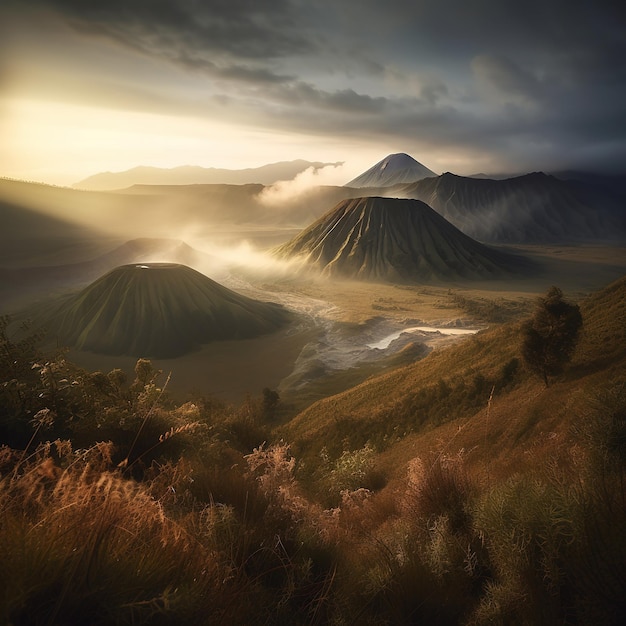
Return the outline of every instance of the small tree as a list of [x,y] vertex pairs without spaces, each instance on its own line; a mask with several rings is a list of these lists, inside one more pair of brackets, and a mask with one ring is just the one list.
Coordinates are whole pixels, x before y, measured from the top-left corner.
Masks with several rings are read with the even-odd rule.
[[546,386],[549,386],[550,377],[556,376],[562,373],[566,364],[571,360],[578,338],[578,334],[583,322],[579,307],[564,300],[562,291],[553,285],[547,292],[545,296],[539,298],[532,318],[526,322],[523,328],[522,356],[529,368],[543,379]]

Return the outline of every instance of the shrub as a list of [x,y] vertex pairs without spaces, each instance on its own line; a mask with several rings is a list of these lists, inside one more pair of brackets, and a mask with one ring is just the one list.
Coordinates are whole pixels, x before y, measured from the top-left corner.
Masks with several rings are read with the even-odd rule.
[[547,388],[550,378],[561,374],[566,364],[571,360],[577,341],[579,331],[582,325],[582,317],[578,306],[565,301],[561,290],[553,286],[548,291],[544,297],[539,298],[532,318],[523,327],[522,357],[531,370],[542,378]]
[[571,612],[571,597],[572,587],[566,572],[567,557],[570,545],[577,539],[579,517],[575,498],[566,490],[537,479],[516,477],[490,489],[480,497],[473,510],[474,524],[487,549],[494,574],[475,616],[475,623],[564,623]]

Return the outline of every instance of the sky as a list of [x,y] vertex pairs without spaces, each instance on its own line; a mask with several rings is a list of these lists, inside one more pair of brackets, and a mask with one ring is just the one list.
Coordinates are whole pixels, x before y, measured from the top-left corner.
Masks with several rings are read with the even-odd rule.
[[140,165],[246,168],[284,160],[346,161],[345,182],[390,153],[406,152],[437,173],[514,173],[579,169],[607,172],[626,172],[626,20],[618,2],[566,0],[306,0],[2,0],[0,18],[0,176],[67,185],[100,171],[120,171]]

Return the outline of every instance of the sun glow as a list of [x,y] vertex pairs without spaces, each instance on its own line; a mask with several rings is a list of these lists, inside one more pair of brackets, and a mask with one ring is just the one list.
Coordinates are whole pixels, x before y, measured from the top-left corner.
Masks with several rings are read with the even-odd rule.
[[[99,171],[121,171],[140,165],[160,167],[173,167],[190,164],[194,165],[241,168],[264,162],[264,152],[260,145],[270,141],[264,133],[211,120],[83,106],[58,102],[20,98],[5,101],[3,108],[2,130],[3,140],[0,150],[0,169],[4,175],[17,178],[34,179],[55,184],[68,185]],[[248,145],[251,149],[242,155],[241,145]]]

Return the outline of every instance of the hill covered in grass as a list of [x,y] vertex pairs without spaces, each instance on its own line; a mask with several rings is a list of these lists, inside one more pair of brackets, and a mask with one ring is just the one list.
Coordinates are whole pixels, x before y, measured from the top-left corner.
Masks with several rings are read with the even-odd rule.
[[316,404],[283,426],[277,423],[278,396],[268,389],[239,408],[223,406],[208,397],[181,404],[169,396],[160,374],[144,358],[137,361],[134,380],[126,380],[122,371],[85,372],[59,354],[41,353],[36,336],[15,340],[8,332],[8,319],[0,317],[0,468],[1,621],[14,624],[75,623],[166,623],[410,625],[574,624],[619,626],[626,616],[626,457],[624,446],[626,427],[626,281],[625,277],[580,302],[584,326],[573,361],[563,375],[547,387],[518,361],[522,322],[504,324]]
[[583,328],[573,361],[564,376],[549,388],[526,370],[521,359],[521,322],[512,322],[483,331],[464,340],[457,345],[433,352],[422,360],[370,380],[340,394],[321,400],[304,410],[284,427],[283,436],[305,454],[313,456],[324,446],[337,442],[355,449],[367,443],[374,445],[393,466],[400,467],[418,450],[445,449],[448,454],[462,449],[469,450],[479,466],[490,459],[500,459],[505,467],[513,468],[523,464],[527,450],[552,431],[566,437],[577,410],[572,407],[602,388],[625,382],[626,350],[626,277],[581,301]]
[[290,314],[278,304],[257,301],[235,293],[189,267],[173,263],[144,263],[121,266],[111,271],[68,300],[42,316],[41,324],[63,344],[80,349],[106,354],[160,357],[176,357],[212,340],[248,338],[275,331],[291,319]]
[[206,267],[216,263],[214,257],[196,250],[181,240],[169,239],[140,238],[128,241],[98,256],[77,262],[61,264],[50,264],[11,268],[0,268],[0,300],[3,304],[3,314],[15,309],[24,308],[23,302],[32,299],[41,299],[45,294],[62,292],[83,287],[100,277],[105,273],[121,265],[150,260],[160,262],[177,263],[193,267]]

